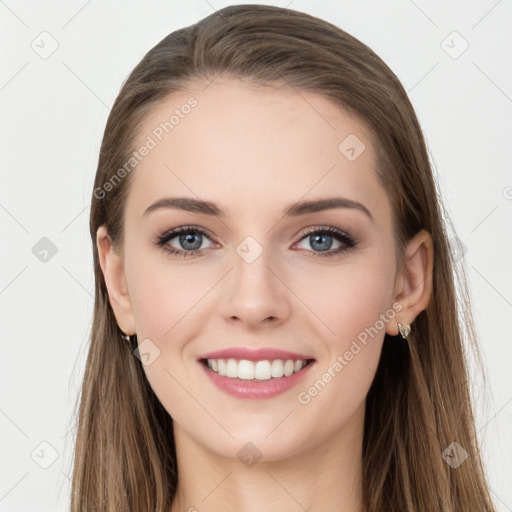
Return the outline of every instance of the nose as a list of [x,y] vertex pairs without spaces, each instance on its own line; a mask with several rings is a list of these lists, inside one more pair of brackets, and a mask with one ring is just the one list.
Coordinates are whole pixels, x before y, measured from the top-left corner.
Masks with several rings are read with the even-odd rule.
[[276,326],[286,321],[290,314],[291,308],[290,298],[291,292],[286,283],[286,277],[271,260],[269,251],[263,251],[253,262],[248,262],[235,253],[233,259],[233,267],[224,280],[220,302],[220,312],[228,323],[244,325],[247,329],[256,330],[266,327]]

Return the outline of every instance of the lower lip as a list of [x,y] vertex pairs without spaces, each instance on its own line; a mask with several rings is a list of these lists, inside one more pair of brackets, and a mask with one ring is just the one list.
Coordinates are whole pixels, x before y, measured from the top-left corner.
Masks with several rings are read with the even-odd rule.
[[313,360],[299,371],[289,376],[285,376],[278,378],[274,378],[259,381],[225,377],[210,369],[207,365],[200,361],[199,363],[210,380],[215,385],[221,390],[230,395],[238,398],[255,399],[260,399],[271,398],[281,394],[295,386],[303,380],[315,362]]

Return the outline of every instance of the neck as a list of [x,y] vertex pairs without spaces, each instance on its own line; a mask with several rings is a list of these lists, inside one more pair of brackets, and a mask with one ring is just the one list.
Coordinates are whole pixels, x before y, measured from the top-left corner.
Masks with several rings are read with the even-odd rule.
[[256,512],[299,511],[318,512],[328,510],[344,512],[362,512],[362,445],[364,414],[364,401],[362,406],[342,429],[308,451],[300,451],[283,460],[260,460],[249,468],[237,459],[222,457],[199,445],[175,424],[174,429],[178,466],[178,487],[170,512]]

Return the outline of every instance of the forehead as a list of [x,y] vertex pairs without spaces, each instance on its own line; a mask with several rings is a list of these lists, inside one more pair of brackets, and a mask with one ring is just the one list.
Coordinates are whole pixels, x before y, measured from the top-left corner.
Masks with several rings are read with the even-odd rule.
[[174,93],[156,105],[139,128],[137,148],[144,145],[151,147],[136,165],[128,201],[140,212],[156,199],[169,195],[196,196],[219,203],[228,214],[236,215],[240,208],[268,208],[275,203],[279,206],[303,199],[340,195],[377,208],[385,208],[389,206],[375,174],[374,152],[366,128],[360,121],[319,94],[291,88],[256,87],[238,80],[230,79],[208,84],[194,83],[185,91]]

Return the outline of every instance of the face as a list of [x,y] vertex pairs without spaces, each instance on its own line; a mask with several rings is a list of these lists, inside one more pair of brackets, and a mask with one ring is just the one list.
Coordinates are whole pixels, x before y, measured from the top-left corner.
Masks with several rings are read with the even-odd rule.
[[[249,441],[258,448],[264,460],[278,460],[315,448],[361,422],[366,396],[377,367],[387,322],[394,317],[395,257],[390,203],[375,174],[376,159],[365,126],[318,94],[290,89],[253,88],[240,81],[224,79],[207,86],[198,84],[163,101],[146,119],[140,130],[140,145],[153,146],[135,167],[125,212],[124,270],[138,341],[149,355],[144,369],[150,384],[181,432],[204,449],[231,458]],[[343,199],[328,208],[298,208],[298,204],[328,199]],[[164,198],[184,198],[191,201],[178,203],[154,205]],[[192,201],[208,201],[210,210],[191,205]],[[172,128],[162,129],[173,113]]]

